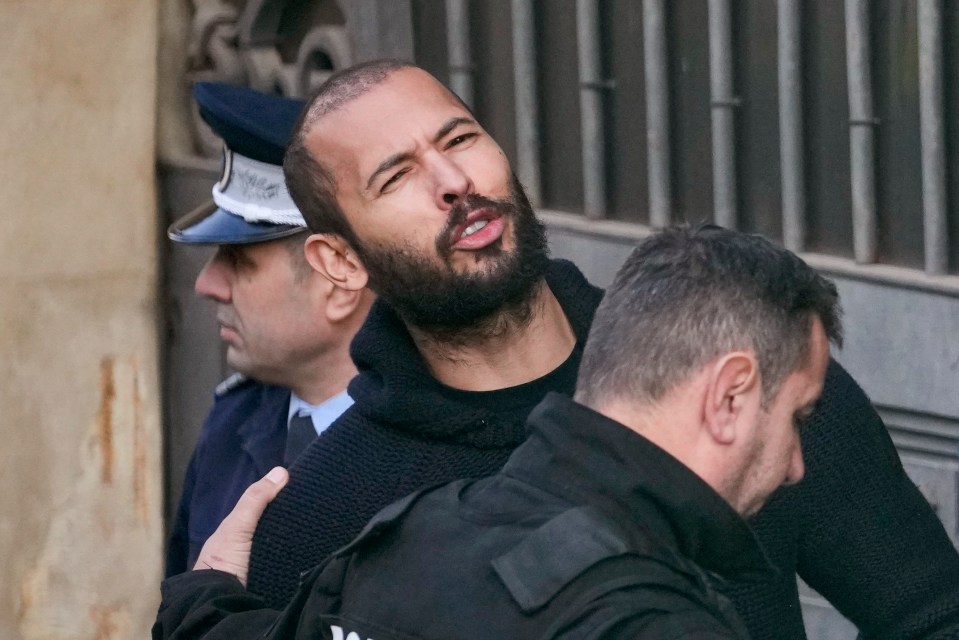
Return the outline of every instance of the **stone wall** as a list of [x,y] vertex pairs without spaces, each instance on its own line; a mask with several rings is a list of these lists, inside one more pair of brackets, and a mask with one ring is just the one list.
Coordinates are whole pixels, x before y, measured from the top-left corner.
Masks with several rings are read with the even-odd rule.
[[5,0],[0,3],[0,295],[0,460],[4,480],[0,485],[0,639],[111,639],[146,638],[157,605],[161,563],[161,448],[157,367],[155,142],[158,3],[154,0]]

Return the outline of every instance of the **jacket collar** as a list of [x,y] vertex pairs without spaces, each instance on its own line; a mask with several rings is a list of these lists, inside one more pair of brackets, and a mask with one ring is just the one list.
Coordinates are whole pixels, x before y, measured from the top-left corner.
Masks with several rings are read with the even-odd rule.
[[[578,503],[588,496],[590,502],[625,527],[637,525],[679,548],[680,552],[700,566],[726,578],[748,579],[768,579],[772,567],[750,527],[719,494],[684,465],[653,443],[623,425],[561,395],[551,392],[529,417],[530,438],[513,454],[502,472],[547,489]],[[642,514],[642,522],[636,522],[636,514]],[[596,504],[596,496],[602,496],[600,504]]]
[[286,440],[289,404],[291,393],[288,389],[276,386],[258,383],[258,388],[253,391],[257,394],[256,401],[253,405],[257,409],[245,413],[243,419],[236,427],[242,448],[253,460],[259,475],[264,475],[274,466],[282,461]]

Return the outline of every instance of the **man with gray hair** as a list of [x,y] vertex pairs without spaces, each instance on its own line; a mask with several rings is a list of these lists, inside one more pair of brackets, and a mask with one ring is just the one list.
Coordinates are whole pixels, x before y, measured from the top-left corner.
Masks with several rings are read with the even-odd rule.
[[[552,393],[530,414],[530,438],[514,452],[502,471],[487,479],[459,481],[411,496],[381,511],[358,538],[314,572],[266,638],[474,639],[503,638],[735,638],[749,635],[730,602],[710,586],[710,577],[760,581],[771,567],[743,517],[754,514],[777,487],[797,482],[804,476],[799,431],[819,397],[829,359],[828,342],[842,342],[837,289],[791,253],[758,236],[706,227],[669,229],[647,239],[629,257],[598,307],[583,356],[574,400]],[[222,594],[207,606],[220,613],[241,609],[247,597],[237,585],[234,596]],[[194,638],[204,631],[202,624],[188,629]]]

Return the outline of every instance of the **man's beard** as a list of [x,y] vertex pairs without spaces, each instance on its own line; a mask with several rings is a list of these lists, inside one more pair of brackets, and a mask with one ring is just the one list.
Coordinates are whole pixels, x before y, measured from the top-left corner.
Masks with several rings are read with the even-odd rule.
[[[549,255],[544,225],[537,218],[515,174],[511,178],[509,197],[499,200],[473,194],[467,196],[450,211],[448,223],[436,238],[437,254],[442,264],[409,245],[360,243],[356,250],[369,275],[369,287],[391,305],[406,323],[443,342],[465,342],[474,338],[491,337],[511,326],[528,324],[532,314],[531,303],[549,264]],[[485,261],[484,269],[469,273],[457,273],[451,263],[452,245],[457,240],[451,237],[452,230],[477,208],[489,208],[511,221],[514,232],[515,248],[508,252],[502,249],[502,237],[489,245],[473,252],[477,263]]]

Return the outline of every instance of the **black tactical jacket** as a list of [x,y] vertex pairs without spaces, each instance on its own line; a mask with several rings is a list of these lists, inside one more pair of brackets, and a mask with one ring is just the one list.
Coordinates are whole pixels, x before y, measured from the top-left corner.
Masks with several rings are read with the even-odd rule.
[[[381,511],[356,540],[305,577],[302,588],[265,637],[274,638],[473,640],[496,638],[739,638],[748,636],[730,602],[711,587],[709,578],[760,581],[774,574],[749,527],[717,493],[679,462],[636,433],[560,395],[551,393],[529,418],[530,438],[518,448],[500,473],[484,480],[463,480],[409,496]],[[242,591],[227,595],[237,584],[222,573],[194,572],[193,586],[184,581],[167,603],[182,613],[185,601],[208,611],[198,627],[180,629],[185,633],[201,633],[207,620],[250,605]],[[218,600],[198,601],[198,593],[210,593],[210,579],[224,581]],[[266,626],[270,614],[260,612],[259,624]],[[257,632],[233,637],[258,637]]]

